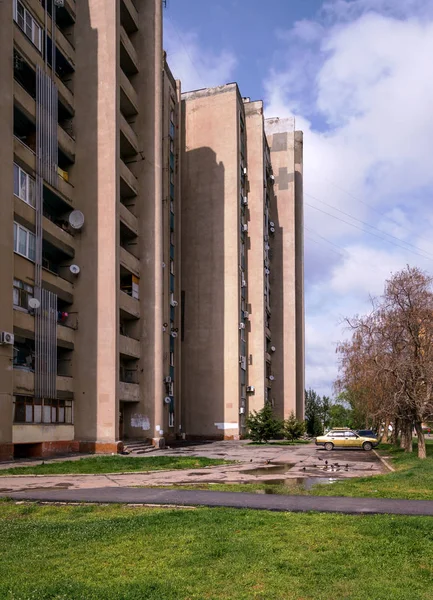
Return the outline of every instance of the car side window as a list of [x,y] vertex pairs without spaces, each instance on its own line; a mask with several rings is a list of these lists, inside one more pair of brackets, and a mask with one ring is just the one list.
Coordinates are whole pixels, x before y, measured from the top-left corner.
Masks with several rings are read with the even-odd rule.
[[331,436],[334,437],[343,437],[343,432],[337,431],[335,432],[331,432]]
[[345,432],[345,437],[348,437],[355,438],[356,436],[353,432],[347,431],[349,432]]

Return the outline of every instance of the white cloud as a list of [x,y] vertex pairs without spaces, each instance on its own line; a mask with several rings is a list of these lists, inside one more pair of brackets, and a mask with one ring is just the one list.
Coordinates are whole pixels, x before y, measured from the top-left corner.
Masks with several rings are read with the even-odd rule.
[[167,19],[164,29],[164,44],[167,54],[167,61],[175,78],[180,79],[182,83],[182,91],[190,91],[203,88],[216,86],[233,81],[234,71],[237,63],[235,55],[227,50],[215,53],[205,48],[199,41],[197,34],[193,32],[181,33],[171,21]]
[[[368,294],[381,294],[385,277],[411,263],[433,271],[433,245],[430,241],[432,222],[433,170],[431,166],[431,141],[433,137],[433,80],[429,75],[433,46],[433,0],[337,0],[325,3],[316,21],[297,23],[289,32],[278,31],[279,50],[265,83],[267,116],[296,116],[296,127],[304,131],[305,220],[310,233],[306,233],[307,378],[307,385],[316,386],[321,393],[329,393],[336,373],[335,342],[343,337],[340,317],[368,310]],[[330,205],[372,225],[381,231],[370,229],[371,235],[364,233],[362,224],[328,206]],[[337,247],[326,243],[322,238],[330,239]],[[429,257],[423,258],[417,254],[430,253]]]

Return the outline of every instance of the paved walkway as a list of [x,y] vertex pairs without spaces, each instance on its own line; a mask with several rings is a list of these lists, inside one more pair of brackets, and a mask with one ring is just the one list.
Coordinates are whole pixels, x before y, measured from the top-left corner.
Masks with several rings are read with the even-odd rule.
[[14,500],[21,500],[51,502],[78,502],[138,504],[224,507],[258,509],[275,511],[306,512],[314,511],[353,514],[384,514],[433,516],[433,501],[361,498],[321,497],[268,495],[232,492],[220,492],[197,490],[183,490],[106,487],[68,490],[32,490],[7,494]]

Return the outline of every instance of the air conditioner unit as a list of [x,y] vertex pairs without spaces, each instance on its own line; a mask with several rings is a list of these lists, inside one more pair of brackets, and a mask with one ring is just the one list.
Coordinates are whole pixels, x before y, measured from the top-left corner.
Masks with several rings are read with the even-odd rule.
[[275,223],[272,221],[270,221],[269,225],[271,228],[275,227]]
[[268,379],[271,381],[274,381],[275,379],[276,378],[272,375],[270,375]]
[[245,324],[241,322],[240,324],[239,322],[239,329],[241,330],[245,329]]
[[245,414],[245,407],[240,407],[239,410],[239,414]]
[[275,352],[276,351],[276,347],[275,346],[271,346],[270,350],[272,351],[270,352]]
[[242,202],[244,206],[248,205],[248,197],[246,196],[244,196],[242,200]]
[[249,312],[245,310],[244,312],[243,310],[243,315],[245,319],[249,319]]
[[247,175],[247,167],[243,167],[243,168],[242,170],[244,175]]
[[170,303],[172,307],[176,307],[178,306],[178,302],[172,297]]
[[265,270],[265,274],[268,275],[270,274],[270,271],[267,267]]
[[166,376],[164,379],[164,383],[167,383],[168,384],[172,382],[172,380],[171,376]]
[[248,232],[248,224],[242,224],[242,231],[244,232]]
[[275,233],[275,228],[273,227],[270,228],[270,233],[273,234]]
[[270,175],[270,179],[273,184],[275,181],[275,177],[274,175]]
[[253,386],[247,386],[246,391],[249,393],[254,393],[255,391],[255,387]]
[[241,287],[245,288],[243,287],[247,287],[247,283],[246,280],[242,279],[241,286]]
[[0,344],[3,345],[13,345],[14,343],[14,334],[5,331],[1,331],[3,332],[0,332]]

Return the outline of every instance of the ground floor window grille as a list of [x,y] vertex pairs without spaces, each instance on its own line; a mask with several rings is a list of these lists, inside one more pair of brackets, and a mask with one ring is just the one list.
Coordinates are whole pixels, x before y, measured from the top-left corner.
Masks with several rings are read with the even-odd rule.
[[44,399],[27,396],[14,396],[14,423],[30,423],[73,424],[73,401],[62,399]]

